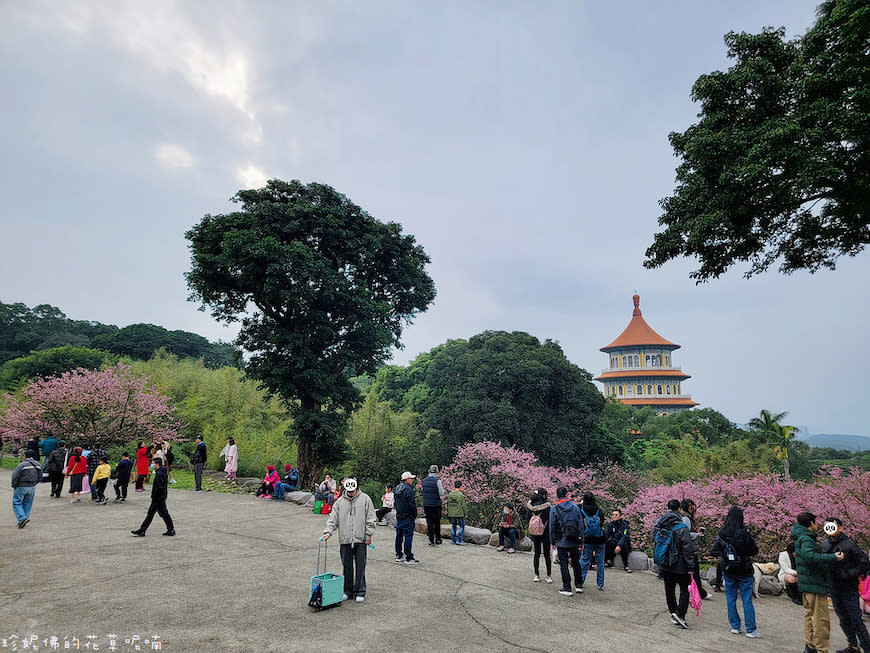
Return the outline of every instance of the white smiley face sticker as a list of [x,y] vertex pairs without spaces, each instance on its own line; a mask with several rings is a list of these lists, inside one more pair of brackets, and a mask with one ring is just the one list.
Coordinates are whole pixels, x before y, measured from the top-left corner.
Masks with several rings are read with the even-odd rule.
[[829,521],[824,523],[823,529],[826,534],[830,536],[836,534],[838,526],[835,522]]

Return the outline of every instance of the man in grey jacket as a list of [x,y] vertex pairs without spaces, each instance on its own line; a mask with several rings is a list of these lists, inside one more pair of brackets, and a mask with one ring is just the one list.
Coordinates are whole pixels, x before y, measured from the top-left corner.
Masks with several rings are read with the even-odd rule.
[[337,529],[340,546],[340,556],[343,564],[344,586],[344,599],[355,597],[356,603],[362,603],[366,594],[365,572],[367,557],[367,548],[371,543],[371,538],[376,528],[376,515],[373,503],[370,497],[359,490],[357,476],[350,476],[344,480],[344,492],[335,502],[324,529],[322,539],[327,541]]
[[18,465],[13,472],[11,483],[13,490],[12,505],[15,516],[18,521],[18,529],[23,528],[30,521],[29,517],[36,491],[36,487],[41,479],[42,469],[38,462],[29,454],[27,458]]

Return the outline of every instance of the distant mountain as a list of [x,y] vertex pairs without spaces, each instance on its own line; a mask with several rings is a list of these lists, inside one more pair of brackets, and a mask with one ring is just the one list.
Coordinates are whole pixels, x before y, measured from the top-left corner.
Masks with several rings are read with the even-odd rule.
[[839,434],[813,434],[805,437],[798,437],[799,441],[804,441],[812,447],[830,447],[838,450],[843,449],[854,451],[863,451],[870,450],[870,436]]

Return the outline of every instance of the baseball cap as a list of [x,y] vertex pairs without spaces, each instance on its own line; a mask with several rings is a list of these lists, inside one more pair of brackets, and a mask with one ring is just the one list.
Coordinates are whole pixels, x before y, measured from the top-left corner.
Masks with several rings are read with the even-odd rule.
[[406,480],[410,478],[416,478],[416,476],[408,471],[404,471],[401,477],[401,480]]

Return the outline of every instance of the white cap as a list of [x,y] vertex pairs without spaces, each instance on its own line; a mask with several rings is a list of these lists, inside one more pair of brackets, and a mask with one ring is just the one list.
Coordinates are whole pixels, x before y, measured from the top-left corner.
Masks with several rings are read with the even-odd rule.
[[407,471],[402,474],[401,479],[402,481],[406,480],[410,478],[415,478],[417,477],[408,471]]

